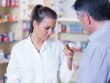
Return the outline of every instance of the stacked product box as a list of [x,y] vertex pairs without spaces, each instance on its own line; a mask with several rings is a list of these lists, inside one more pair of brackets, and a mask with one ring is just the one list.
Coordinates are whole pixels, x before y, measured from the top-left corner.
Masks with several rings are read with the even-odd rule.
[[60,32],[66,32],[69,33],[67,32],[72,33],[83,33],[83,29],[81,25],[79,24],[81,23],[70,23],[68,24],[59,24],[60,28]]

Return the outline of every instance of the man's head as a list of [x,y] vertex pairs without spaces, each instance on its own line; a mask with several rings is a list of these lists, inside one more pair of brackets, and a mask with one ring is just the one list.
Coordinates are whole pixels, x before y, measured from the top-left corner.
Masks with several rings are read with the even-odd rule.
[[110,4],[109,0],[76,0],[75,4],[73,6],[76,11],[76,13],[78,17],[78,18],[81,22],[82,25],[86,31],[90,34],[94,32],[99,26],[101,26],[105,20],[110,20]]

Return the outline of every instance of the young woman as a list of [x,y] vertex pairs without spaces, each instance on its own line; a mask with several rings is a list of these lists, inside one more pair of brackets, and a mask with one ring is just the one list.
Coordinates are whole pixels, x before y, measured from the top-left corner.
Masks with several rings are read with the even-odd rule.
[[[73,56],[69,56],[73,52],[68,52],[68,54],[66,55],[65,56],[63,51],[64,47],[62,43],[60,41],[53,39],[50,38],[54,30],[57,18],[57,16],[55,12],[51,9],[47,7],[43,7],[42,5],[36,5],[33,10],[31,16],[31,24],[29,36],[25,39],[21,41],[14,46],[12,50],[11,57],[7,70],[7,83],[58,83],[60,79],[63,83],[67,83],[71,80],[72,74],[72,60]],[[67,57],[69,58],[69,61],[67,61],[66,58]],[[69,65],[68,63],[69,62]]]

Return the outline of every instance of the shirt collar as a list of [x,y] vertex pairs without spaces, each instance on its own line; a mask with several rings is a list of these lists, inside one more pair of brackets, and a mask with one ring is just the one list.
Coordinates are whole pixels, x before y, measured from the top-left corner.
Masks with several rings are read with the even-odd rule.
[[94,33],[90,35],[88,39],[90,40],[88,41],[92,41],[96,39],[106,32],[106,30],[107,32],[109,28],[110,30],[110,21],[105,21],[105,24],[94,32]]

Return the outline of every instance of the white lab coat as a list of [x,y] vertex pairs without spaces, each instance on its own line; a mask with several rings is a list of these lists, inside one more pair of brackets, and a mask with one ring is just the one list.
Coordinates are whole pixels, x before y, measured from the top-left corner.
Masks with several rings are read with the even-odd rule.
[[64,83],[69,83],[72,77],[73,70],[71,71],[68,69],[67,64],[66,57],[63,52],[63,44],[59,41],[54,39],[50,39],[44,42],[44,44],[41,49],[40,52],[38,52],[32,43],[30,36],[29,37],[23,40],[14,46],[12,50],[11,57],[7,70],[7,83],[58,83],[58,80],[60,80]]

